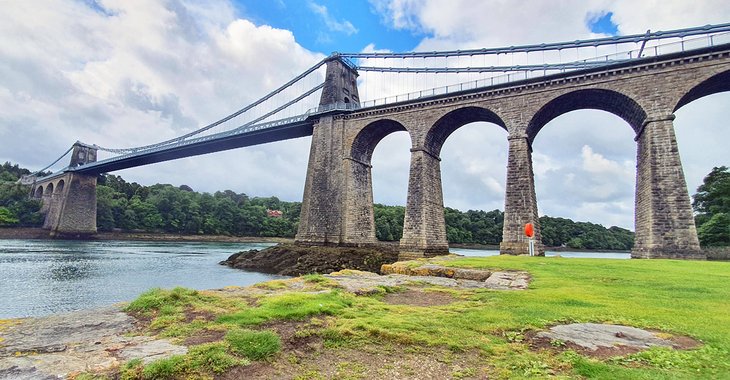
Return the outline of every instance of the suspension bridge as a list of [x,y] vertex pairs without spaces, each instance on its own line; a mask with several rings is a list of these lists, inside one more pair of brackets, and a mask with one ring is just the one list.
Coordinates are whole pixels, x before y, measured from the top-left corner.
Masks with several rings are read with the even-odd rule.
[[408,131],[412,141],[409,189],[401,250],[406,255],[422,256],[447,252],[439,162],[440,147],[453,130],[475,121],[488,121],[508,131],[509,154],[502,253],[524,253],[527,242],[520,231],[526,222],[536,225],[537,251],[542,253],[532,170],[531,143],[541,128],[553,118],[576,109],[591,108],[611,112],[626,120],[636,133],[637,152],[636,229],[635,257],[697,257],[701,255],[672,125],[674,111],[689,101],[730,88],[730,23],[667,31],[567,42],[491,48],[426,52],[390,53],[377,52],[333,53],[260,99],[212,123],[178,137],[137,147],[108,147],[79,141],[40,173],[71,155],[70,165],[44,177],[34,176],[23,180],[33,185],[32,195],[44,199],[45,225],[53,234],[65,236],[88,235],[96,232],[95,207],[96,176],[102,173],[186,157],[312,135],[312,144],[297,242],[302,244],[361,245],[376,244],[373,219],[370,159],[377,142],[394,131]]

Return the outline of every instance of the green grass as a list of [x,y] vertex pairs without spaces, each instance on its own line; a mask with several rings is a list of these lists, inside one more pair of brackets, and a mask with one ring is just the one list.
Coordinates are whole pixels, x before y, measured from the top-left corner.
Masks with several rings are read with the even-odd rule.
[[[657,260],[610,260],[499,256],[486,258],[468,258],[431,261],[438,264],[457,267],[499,270],[525,270],[533,277],[528,291],[456,290],[453,303],[441,306],[421,307],[386,304],[381,294],[357,297],[339,290],[320,290],[328,279],[319,275],[307,276],[302,281],[310,288],[300,292],[284,290],[273,294],[260,296],[255,307],[232,297],[215,297],[184,289],[156,290],[146,293],[130,305],[129,310],[154,316],[153,324],[164,327],[161,332],[179,331],[183,337],[203,328],[223,328],[231,331],[223,342],[212,343],[205,356],[220,365],[195,365],[195,350],[183,357],[144,367],[144,377],[140,376],[140,367],[136,367],[137,379],[154,375],[164,379],[173,368],[214,373],[231,364],[226,360],[256,360],[259,354],[247,355],[238,342],[248,339],[239,337],[241,326],[249,328],[279,320],[308,320],[301,334],[320,336],[328,349],[355,348],[360,344],[391,345],[410,347],[445,347],[456,355],[478,352],[485,368],[453,372],[452,377],[467,377],[474,371],[498,378],[683,379],[730,379],[730,262],[712,262]],[[618,358],[599,360],[580,355],[555,342],[553,350],[532,351],[525,338],[526,331],[569,322],[589,322],[622,324],[690,336],[703,342],[700,348],[685,351],[657,348]],[[213,310],[218,317],[206,322],[183,322],[179,311],[191,308],[198,310]],[[303,373],[300,378],[317,378],[314,374]],[[276,352],[281,348],[268,348],[269,352]]]
[[231,351],[252,360],[261,360],[272,356],[281,350],[281,341],[277,334],[270,331],[234,330],[227,332],[225,339],[230,345]]
[[353,304],[354,297],[336,290],[323,293],[305,293],[293,292],[275,295],[261,299],[258,307],[245,308],[237,313],[221,316],[217,322],[241,325],[255,325],[274,320],[302,320],[314,315],[334,315],[349,307]]

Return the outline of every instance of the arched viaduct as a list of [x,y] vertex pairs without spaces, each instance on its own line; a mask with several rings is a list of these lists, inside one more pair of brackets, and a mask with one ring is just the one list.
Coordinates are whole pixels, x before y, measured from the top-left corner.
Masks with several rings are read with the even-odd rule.
[[[46,217],[44,225],[54,235],[88,235],[96,232],[96,175],[102,172],[312,134],[312,140],[297,241],[301,244],[320,245],[363,246],[376,244],[372,191],[371,160],[374,149],[385,136],[398,131],[408,132],[411,143],[410,170],[403,236],[399,244],[404,256],[427,256],[447,252],[439,153],[448,136],[465,124],[481,121],[506,131],[508,151],[502,254],[527,253],[527,241],[523,234],[523,225],[529,222],[535,225],[537,253],[542,253],[532,161],[532,142],[548,122],[565,113],[583,109],[602,110],[621,117],[634,132],[637,155],[635,210],[635,243],[631,256],[639,258],[702,258],[673,126],[674,112],[684,105],[704,96],[730,90],[730,45],[722,45],[703,49],[629,61],[607,66],[387,105],[356,110],[335,110],[284,125],[239,136],[224,136],[219,140],[203,140],[185,146],[151,151],[110,160],[106,163],[96,162],[96,147],[75,143],[69,169],[33,183],[32,195],[43,200]],[[328,60],[321,105],[357,102],[356,73],[339,59]]]
[[523,234],[523,224],[530,222],[536,226],[537,251],[542,253],[532,162],[532,142],[546,124],[564,113],[584,109],[598,109],[619,116],[633,129],[637,151],[635,222],[636,237],[632,258],[702,258],[673,126],[674,112],[682,106],[698,98],[730,89],[730,51],[708,51],[638,60],[613,66],[504,85],[500,87],[384,106],[322,117],[315,123],[297,241],[304,244],[367,245],[376,243],[373,209],[371,158],[376,145],[386,136],[397,131],[407,131],[411,141],[410,169],[403,237],[400,242],[401,252],[417,256],[445,253],[448,248],[444,218],[440,163],[441,148],[450,134],[466,124],[479,121],[488,122],[506,131],[509,150],[507,172],[502,253],[517,254],[527,252],[527,241]]

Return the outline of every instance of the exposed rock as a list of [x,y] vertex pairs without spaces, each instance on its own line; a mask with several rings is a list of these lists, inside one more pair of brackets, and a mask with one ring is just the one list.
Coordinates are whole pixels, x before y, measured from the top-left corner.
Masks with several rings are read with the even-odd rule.
[[157,340],[147,336],[129,337],[123,336],[134,329],[135,319],[121,311],[118,306],[54,315],[46,317],[20,320],[0,332],[0,380],[21,379],[54,379],[65,378],[70,374],[86,371],[103,370],[120,364],[121,360],[139,358],[147,362],[172,355],[185,353],[187,348],[171,344],[168,340]]
[[461,281],[468,280],[481,283],[480,287],[504,290],[527,289],[530,278],[526,272],[510,271],[491,272],[487,270],[467,269],[448,267],[432,264],[414,265],[414,262],[398,262],[393,264],[387,264],[383,265],[381,272],[385,274],[396,274],[410,276],[427,276],[442,277]]
[[175,345],[167,340],[149,340],[136,345],[130,345],[120,350],[119,349],[118,358],[125,360],[131,360],[140,357],[145,364],[149,363],[153,361],[173,355],[183,355],[187,353],[187,347]]
[[386,274],[398,274],[414,276],[430,276],[472,280],[479,281],[483,281],[487,279],[491,276],[491,272],[486,270],[467,269],[448,267],[432,264],[426,264],[414,266],[412,262],[406,261],[383,265],[381,269],[381,273]]
[[344,269],[354,269],[375,272],[379,272],[383,264],[395,262],[398,258],[398,251],[386,248],[329,247],[287,245],[279,245],[259,251],[255,250],[236,253],[220,263],[239,269],[253,270],[261,272],[293,276],[312,273],[326,274]]
[[494,281],[490,282],[489,279],[482,281],[441,277],[397,274],[379,275],[375,273],[347,270],[344,271],[331,273],[325,276],[332,279],[349,292],[357,294],[369,294],[375,292],[379,286],[397,287],[417,283],[424,283],[439,286],[458,288],[481,288],[507,290],[514,289],[525,289],[526,285],[529,280],[529,276],[524,272],[496,272],[491,276],[497,276],[501,278],[500,282]]
[[573,324],[553,326],[547,331],[536,334],[536,337],[569,342],[589,350],[597,350],[603,347],[610,348],[618,346],[626,346],[640,349],[644,349],[655,346],[673,347],[673,341],[661,338],[649,331],[627,326],[590,323],[575,323]]

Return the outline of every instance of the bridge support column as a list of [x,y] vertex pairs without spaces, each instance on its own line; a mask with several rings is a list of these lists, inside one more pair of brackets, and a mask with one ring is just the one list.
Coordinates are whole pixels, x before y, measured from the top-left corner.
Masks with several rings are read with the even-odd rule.
[[96,214],[97,210],[96,191],[97,177],[93,175],[86,175],[71,172],[66,174],[63,179],[65,185],[57,190],[52,196],[44,226],[49,229],[51,237],[87,237],[96,233]]
[[346,176],[346,185],[344,221],[344,243],[348,245],[364,246],[377,244],[377,239],[375,233],[372,186],[371,165],[367,163],[358,161],[352,158],[348,157],[343,160],[343,165]]
[[542,244],[539,224],[531,154],[531,149],[526,135],[508,136],[509,146],[509,152],[507,172],[503,237],[500,246],[500,253],[513,255],[528,254],[529,250],[529,241],[524,232],[525,223],[532,223],[535,231],[535,255],[544,256],[544,248]]
[[343,241],[342,227],[343,203],[342,190],[344,186],[343,163],[342,120],[336,120],[331,116],[326,116],[321,118],[314,127],[311,146],[298,232],[294,241],[301,244],[322,245],[340,245]]
[[404,223],[403,235],[400,244],[401,256],[405,258],[432,256],[443,254],[448,254],[448,243],[446,235],[440,166],[440,158],[422,148],[417,149],[411,149],[411,160],[407,200]]
[[632,258],[683,258],[703,259],[706,257],[701,253],[688,192],[679,154],[673,125],[674,115],[647,119],[637,137],[637,172],[635,206],[635,242],[632,251]]

